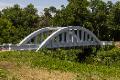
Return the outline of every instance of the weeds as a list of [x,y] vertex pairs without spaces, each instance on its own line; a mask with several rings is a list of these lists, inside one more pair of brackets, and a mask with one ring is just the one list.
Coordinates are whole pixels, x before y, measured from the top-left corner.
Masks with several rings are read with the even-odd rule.
[[[96,55],[90,56],[86,58],[85,62],[80,63],[78,60],[78,52],[79,54],[80,50],[56,50],[52,51],[48,50],[47,51],[43,50],[39,52],[27,51],[19,51],[5,52],[1,52],[0,55],[0,61],[8,61],[17,63],[18,66],[23,64],[29,66],[31,66],[33,68],[46,68],[52,70],[58,70],[72,72],[80,74],[78,77],[79,80],[80,78],[81,80],[80,75],[85,75],[82,78],[86,77],[90,77],[93,78],[95,76],[99,77],[101,79],[107,79],[111,78],[120,79],[120,70],[118,61],[119,63],[120,61],[120,50],[116,48],[111,49],[113,50],[103,51],[98,51]],[[4,78],[4,75],[3,76]]]

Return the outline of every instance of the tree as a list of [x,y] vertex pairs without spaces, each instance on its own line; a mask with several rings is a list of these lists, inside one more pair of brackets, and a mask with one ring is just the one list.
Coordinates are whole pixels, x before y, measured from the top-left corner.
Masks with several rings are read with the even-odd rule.
[[2,10],[2,18],[5,18],[11,21],[15,27],[18,27],[16,26],[21,25],[22,21],[23,22],[21,18],[22,16],[22,10],[19,5],[15,4],[17,5],[15,5],[12,7],[6,8]]
[[24,27],[30,28],[28,29],[30,34],[32,31],[33,33],[33,31],[38,29],[39,27],[40,29],[39,22],[40,21],[39,18],[41,17],[39,17],[37,9],[33,6],[35,5],[29,4],[30,5],[26,5],[28,6],[23,9],[23,18],[24,22],[22,23]]
[[113,12],[114,16],[114,23],[119,26],[120,26],[120,2],[117,2],[114,7],[114,14]]
[[[50,12],[50,9],[48,8],[44,8],[44,16],[43,14],[40,18],[40,26],[45,27],[47,27],[52,26],[51,19],[52,21],[52,16]],[[51,8],[53,8],[52,6]],[[52,10],[51,11],[52,13]]]
[[[32,4],[30,4],[26,7],[23,9],[24,8],[19,8],[21,7],[17,4],[12,7],[9,7],[2,10],[2,13],[1,18],[4,19],[5,19],[12,23],[12,26],[14,26],[16,30],[16,37],[17,37],[15,42],[17,43],[18,42],[24,38],[26,36],[32,32],[38,29],[39,27],[39,15],[37,13],[37,9],[35,8],[34,7]],[[9,37],[11,36],[10,34]],[[11,42],[13,42],[12,40]]]
[[[66,8],[67,12],[68,13],[69,13],[68,19],[69,21],[70,26],[71,25],[79,26],[83,26],[84,21],[86,20],[89,12],[88,13],[88,8],[87,8],[89,4],[87,0],[68,0],[69,2],[69,3]],[[71,23],[72,23],[73,24],[71,24]]]
[[87,0],[68,0],[69,4],[65,7],[63,6],[61,10],[57,12],[57,13],[54,18],[53,23],[54,21],[54,25],[61,26],[73,26],[71,25],[78,26],[83,26],[85,20],[87,19],[88,15],[89,12],[87,8],[89,3],[88,2]]
[[1,10],[0,12],[0,18],[2,15]]
[[112,35],[115,41],[116,41],[120,40],[120,37],[118,37],[120,33],[120,2],[119,1],[117,2],[116,3],[113,7],[111,15],[113,16],[111,18],[113,19],[111,19],[113,23],[112,22],[113,27],[112,25],[113,34]]
[[[107,7],[106,3],[100,0],[91,0],[90,2],[91,16],[89,20],[89,23],[90,21],[94,30],[93,31],[99,39],[104,40],[105,37],[107,39],[105,34],[106,34],[108,33],[104,33],[107,32],[107,28],[106,24],[107,20]],[[105,32],[103,32],[104,30]]]
[[0,44],[5,43],[13,43],[17,42],[16,39],[17,39],[16,36],[16,29],[13,25],[12,27],[12,23],[6,19],[4,19],[0,18],[0,31],[1,29],[0,34]]
[[110,1],[109,0],[106,4],[104,1],[100,0],[68,0],[68,2],[69,2],[67,6],[61,5],[61,9],[57,9],[53,6],[44,9],[44,11],[43,15],[39,16],[38,13],[37,9],[31,4],[28,5],[24,8],[22,8],[17,4],[12,7],[8,7],[0,11],[0,44],[4,43],[8,43],[12,42],[13,43],[17,43],[21,40],[26,36],[37,29],[42,27],[59,26],[81,26],[86,28],[90,30],[94,33],[95,33],[97,37],[101,40],[116,40],[114,41],[120,40],[120,37],[118,37],[120,33],[120,3],[119,1],[114,4]]
[[56,13],[57,10],[54,6],[50,6],[49,9],[50,12],[52,13]]

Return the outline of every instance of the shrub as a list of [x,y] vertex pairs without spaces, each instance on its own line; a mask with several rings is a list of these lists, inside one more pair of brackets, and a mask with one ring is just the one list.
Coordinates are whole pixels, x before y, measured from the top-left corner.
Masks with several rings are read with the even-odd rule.
[[86,61],[87,63],[98,64],[103,64],[108,66],[112,65],[117,66],[115,65],[120,65],[119,61],[120,63],[120,49],[118,48],[113,48],[113,49],[106,51],[101,51],[101,50],[97,52],[96,56],[93,55],[89,57],[87,57]]
[[78,58],[78,54],[79,54],[83,51],[80,49],[71,49],[67,50],[63,49],[49,50],[44,49],[39,51],[41,52],[39,53],[43,53],[44,55],[48,55],[48,56],[62,60],[71,61],[79,61]]

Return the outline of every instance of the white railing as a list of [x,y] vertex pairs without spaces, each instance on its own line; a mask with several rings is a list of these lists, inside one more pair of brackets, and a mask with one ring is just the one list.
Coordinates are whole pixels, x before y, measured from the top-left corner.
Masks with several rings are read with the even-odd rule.
[[[3,45],[0,45],[0,52],[1,50],[4,51],[5,50],[5,51],[14,51],[14,50],[37,50],[39,46],[39,44],[25,44],[25,45],[18,45],[18,44],[3,44]],[[113,41],[101,41],[101,46],[112,45],[114,44]],[[92,43],[88,45],[88,43],[85,44],[85,43],[84,44],[79,44],[79,45],[81,45],[80,47],[82,47],[83,46],[84,47],[84,45],[88,46],[87,45],[90,46],[90,45],[93,45],[93,43]],[[63,46],[60,46],[60,43],[59,46],[55,47],[55,45],[52,47],[51,48],[59,48],[59,47],[63,47]],[[64,46],[64,47],[74,47],[69,45]],[[76,44],[76,47],[78,44]],[[97,44],[96,44],[97,45]],[[74,46],[75,46],[75,45]]]
[[35,50],[39,47],[38,46],[37,44],[27,44],[19,46],[20,45],[14,44],[2,44],[4,45],[0,45],[0,50],[5,50],[9,51],[14,50]]
[[101,45],[104,46],[109,45],[113,45],[114,44],[113,41],[101,41]]

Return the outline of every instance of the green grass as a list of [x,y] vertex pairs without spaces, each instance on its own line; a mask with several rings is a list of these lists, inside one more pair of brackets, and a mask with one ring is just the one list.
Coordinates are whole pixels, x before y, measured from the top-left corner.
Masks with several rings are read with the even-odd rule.
[[2,69],[0,69],[0,80],[3,79],[3,80],[7,79],[8,73],[6,70]]
[[[51,57],[51,56],[46,55],[45,56],[43,52],[37,52],[39,53],[34,52],[26,51],[19,52],[21,51],[14,51],[12,52],[1,52],[0,55],[0,61],[5,61],[14,62],[18,64],[18,66],[22,64],[31,66],[33,69],[34,67],[41,68],[46,68],[52,70],[56,70],[67,71],[77,73],[78,75],[77,79],[80,79],[88,77],[95,76],[99,77],[101,79],[107,79],[111,78],[109,79],[113,78],[117,80],[118,79],[120,79],[120,68],[118,67],[109,66],[101,65],[92,64],[91,66],[91,64],[83,63],[75,62],[64,60],[59,60],[61,59]],[[82,78],[81,76],[82,74]]]
[[9,73],[10,72],[5,69],[5,68],[1,68],[0,71],[0,80],[20,80],[18,79],[14,76]]

